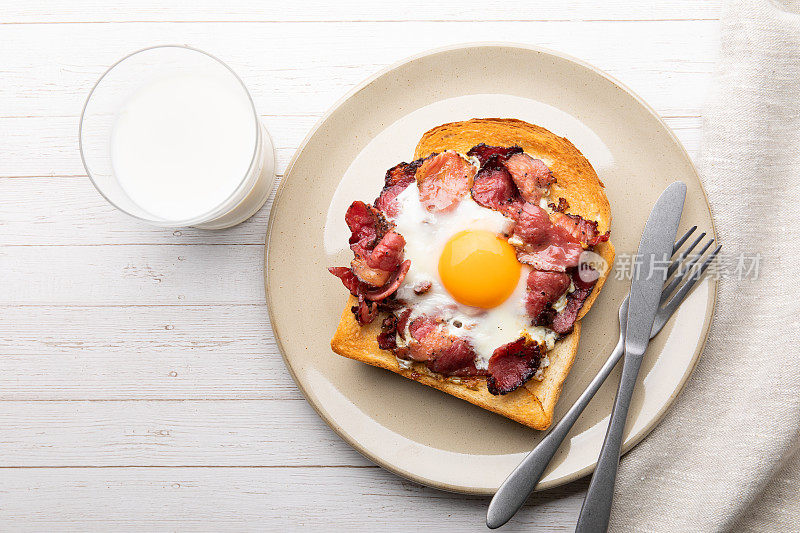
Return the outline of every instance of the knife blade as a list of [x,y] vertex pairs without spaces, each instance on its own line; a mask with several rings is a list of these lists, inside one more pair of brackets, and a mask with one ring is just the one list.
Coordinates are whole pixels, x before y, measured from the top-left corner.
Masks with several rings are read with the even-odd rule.
[[631,286],[625,341],[626,356],[642,356],[649,342],[651,330],[658,307],[681,216],[686,194],[686,185],[681,182],[674,182],[664,190],[652,210],[644,229],[636,257],[638,263]]
[[576,533],[594,533],[607,531],[608,527],[624,429],[633,391],[658,307],[686,195],[686,185],[681,182],[675,182],[666,188],[654,205],[644,229],[636,258],[637,262],[630,293],[625,338],[625,354],[621,379],[602,449],[577,522]]

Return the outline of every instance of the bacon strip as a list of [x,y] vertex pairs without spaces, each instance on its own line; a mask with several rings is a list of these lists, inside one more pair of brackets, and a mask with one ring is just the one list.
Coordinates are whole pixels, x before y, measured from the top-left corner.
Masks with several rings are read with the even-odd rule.
[[409,317],[410,319],[411,309],[409,308],[405,308],[397,314],[398,318],[397,327],[397,332],[401,339],[405,340],[405,332]]
[[590,281],[584,281],[578,271],[572,272],[572,282],[575,286],[576,290],[567,295],[567,303],[563,310],[551,317],[550,323],[541,325],[546,325],[552,329],[557,333],[563,335],[571,332],[578,315],[588,297],[591,293],[596,283],[597,279],[595,278]]
[[483,166],[492,158],[495,158],[500,164],[514,154],[523,152],[522,148],[518,146],[505,147],[489,146],[484,143],[480,143],[469,150],[466,155],[472,157],[476,157]]
[[409,325],[409,332],[413,340],[409,345],[409,356],[416,361],[427,361],[435,357],[438,353],[449,345],[449,339],[444,330],[443,324],[439,321],[425,315],[423,315],[414,319]]
[[398,233],[388,230],[388,224],[380,212],[375,208],[360,201],[354,201],[346,212],[345,219],[352,233],[349,242],[355,256],[351,263],[351,269],[359,280],[374,287],[380,287],[386,284],[392,273],[402,261],[405,242],[404,238]]
[[471,192],[473,198],[479,205],[499,211],[507,216],[514,218],[522,205],[518,190],[509,172],[498,160],[494,158],[482,166],[482,167],[475,177]]
[[345,220],[351,231],[349,242],[354,255],[350,268],[342,267],[332,267],[328,270],[340,279],[344,285],[354,296],[358,297],[358,304],[351,309],[360,325],[365,325],[374,320],[378,312],[378,303],[390,297],[397,289],[402,282],[410,267],[410,261],[403,261],[404,238],[400,234],[389,229],[389,225],[379,210],[360,201],[354,201],[345,213]]
[[527,244],[534,247],[541,247],[547,245],[553,235],[551,222],[547,212],[538,205],[530,203],[524,203],[518,213],[514,230],[513,235]]
[[503,395],[517,389],[535,374],[545,353],[544,347],[523,337],[514,341],[506,344],[496,349],[490,359],[488,365],[489,376],[487,380],[487,386],[490,393],[494,395]]
[[513,236],[523,243],[518,247],[517,256],[520,261],[530,265],[539,270],[556,271],[563,272],[570,268],[577,266],[583,249],[580,243],[574,241],[569,233],[561,227],[554,226],[551,222],[547,212],[537,205],[529,203],[525,203],[519,213]]
[[535,269],[555,271],[563,272],[578,265],[581,251],[572,244],[561,247],[556,244],[550,244],[545,248],[537,250],[525,251],[518,251],[517,257],[520,262],[530,265]]
[[346,267],[329,267],[328,269],[331,274],[340,278],[344,285],[350,292],[353,296],[358,296],[359,283],[360,283],[358,279],[351,269]]
[[469,192],[477,170],[474,165],[455,152],[446,151],[439,154],[435,154],[425,159],[416,171],[416,178],[420,192],[420,202],[429,212],[446,211],[454,209],[462,197]]
[[357,256],[366,256],[368,251],[374,248],[387,229],[387,225],[379,211],[361,201],[354,201],[349,207],[345,215],[345,220],[351,232],[351,236],[349,240],[350,247]]
[[458,337],[451,337],[451,341],[449,345],[438,353],[436,357],[428,362],[427,365],[430,370],[447,375],[474,375],[478,372],[474,364],[475,356],[475,351],[466,339]]
[[451,376],[474,376],[484,374],[474,366],[475,352],[470,343],[464,338],[452,335],[448,333],[443,322],[437,318],[423,315],[414,319],[409,325],[409,331],[414,340],[408,346],[408,354],[414,361],[425,361],[426,365],[431,371]]
[[362,293],[365,298],[377,302],[381,301],[387,298],[396,291],[404,279],[410,267],[411,261],[406,259],[392,274],[388,281],[381,287],[374,289],[363,288]]
[[577,288],[574,292],[570,293],[567,298],[567,303],[565,307],[562,311],[555,315],[550,325],[551,329],[557,333],[562,335],[570,333],[572,330],[578,314],[586,299],[593,290],[590,288]]
[[570,283],[570,276],[564,273],[558,272],[549,272],[533,270],[529,273],[527,281],[526,310],[529,316],[536,320],[548,304],[555,302],[569,287]]
[[588,246],[594,246],[601,242],[609,241],[610,231],[600,235],[596,221],[587,221],[578,215],[562,213],[555,216],[554,225],[563,229],[571,235],[576,242],[580,242]]
[[379,287],[384,285],[388,280],[391,274],[391,272],[369,267],[363,257],[356,256],[351,262],[351,271],[355,274],[359,281],[368,286],[373,287]]
[[405,240],[402,235],[394,231],[388,231],[381,239],[375,247],[366,258],[366,263],[369,267],[391,272],[395,270],[402,262]]
[[398,214],[399,207],[395,198],[410,185],[416,181],[415,176],[417,169],[424,160],[420,159],[409,163],[401,163],[388,170],[385,177],[385,185],[379,196],[375,201],[374,206],[390,219],[394,219]]
[[396,315],[391,312],[383,321],[381,325],[381,333],[377,335],[377,340],[379,348],[385,350],[393,350],[397,348],[397,344],[396,339],[398,319]]
[[535,159],[524,153],[518,153],[513,155],[505,162],[505,166],[519,190],[522,197],[525,201],[537,204],[541,198],[547,194],[549,186],[556,180],[550,170],[544,162],[539,159]]
[[368,301],[363,298],[363,296],[359,296],[359,300],[357,305],[352,307],[351,309],[360,325],[366,325],[372,322],[377,315],[378,311],[378,307],[377,303]]

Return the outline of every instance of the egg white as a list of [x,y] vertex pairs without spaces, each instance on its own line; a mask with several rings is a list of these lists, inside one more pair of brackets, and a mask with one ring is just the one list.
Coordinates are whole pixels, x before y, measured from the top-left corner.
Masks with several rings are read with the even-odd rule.
[[[475,364],[478,369],[487,369],[489,359],[496,348],[524,336],[546,345],[551,350],[558,336],[550,329],[531,325],[525,311],[526,281],[531,268],[523,263],[516,289],[503,303],[489,310],[465,305],[458,302],[447,292],[439,275],[438,263],[445,245],[452,236],[466,230],[482,230],[509,235],[515,222],[498,212],[481,206],[474,201],[468,192],[451,212],[430,213],[420,203],[418,187],[412,184],[396,197],[400,211],[394,221],[397,230],[406,240],[404,257],[411,260],[410,269],[397,291],[397,298],[404,300],[413,309],[407,325],[417,316],[425,314],[442,314],[451,333],[469,339],[476,353]],[[431,283],[431,288],[423,294],[417,295],[413,289],[426,282]],[[406,330],[405,339],[411,338]]]

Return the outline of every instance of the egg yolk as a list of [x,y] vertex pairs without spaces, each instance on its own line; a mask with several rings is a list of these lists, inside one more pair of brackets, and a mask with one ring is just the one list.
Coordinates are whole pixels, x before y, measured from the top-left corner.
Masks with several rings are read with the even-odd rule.
[[440,257],[438,271],[445,287],[455,300],[463,304],[483,308],[492,308],[502,303],[513,293],[518,283],[521,267],[513,247],[505,240],[488,231],[462,231],[451,238],[446,244]]

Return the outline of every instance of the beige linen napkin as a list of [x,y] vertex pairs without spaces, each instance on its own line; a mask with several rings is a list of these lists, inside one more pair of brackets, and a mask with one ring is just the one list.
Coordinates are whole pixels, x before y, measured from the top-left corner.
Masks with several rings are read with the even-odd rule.
[[611,531],[800,531],[800,388],[800,267],[800,34],[800,16],[796,7],[767,0],[738,0],[727,3],[722,16],[721,50],[704,121],[704,145],[700,171],[712,206],[719,237],[730,264],[741,253],[762,255],[757,279],[721,279],[716,315],[704,353],[687,386],[661,424],[622,461],[612,517]]

